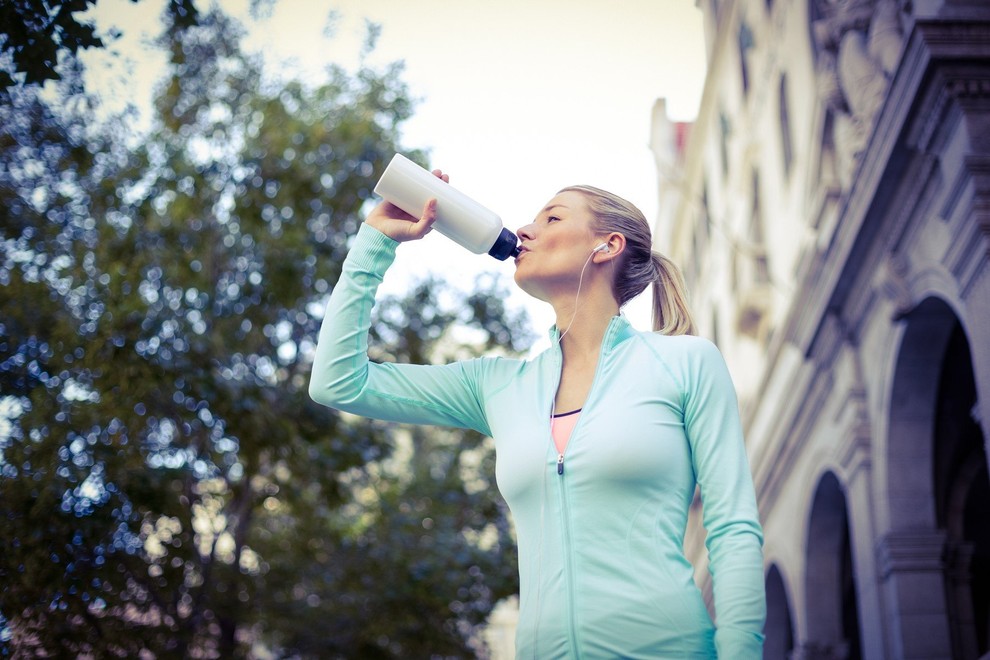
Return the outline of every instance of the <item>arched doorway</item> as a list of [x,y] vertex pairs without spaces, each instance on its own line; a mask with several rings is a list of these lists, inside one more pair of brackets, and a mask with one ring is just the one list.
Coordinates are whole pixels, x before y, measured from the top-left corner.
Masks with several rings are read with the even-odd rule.
[[977,398],[970,349],[964,328],[951,308],[942,300],[930,296],[905,316],[906,328],[898,351],[892,386],[887,449],[887,491],[891,528],[882,545],[889,562],[884,573],[887,608],[892,618],[894,651],[903,657],[976,659],[990,650],[990,506],[990,489],[983,433],[977,418]]
[[846,499],[842,486],[834,474],[826,473],[821,479],[816,490],[810,515],[807,541],[806,590],[807,636],[801,647],[801,656],[811,658],[828,658],[838,660],[860,660],[862,656],[855,571],[853,566]]
[[777,567],[773,565],[768,572],[765,583],[767,608],[767,615],[765,627],[765,639],[763,656],[764,660],[789,660],[794,649],[794,639],[790,600],[783,579]]
[[937,526],[946,534],[945,581],[947,610],[954,658],[977,658],[988,652],[988,629],[990,625],[990,490],[983,434],[975,415],[977,397],[969,345],[961,326],[957,321],[953,329],[944,355],[935,409],[934,450],[934,493]]

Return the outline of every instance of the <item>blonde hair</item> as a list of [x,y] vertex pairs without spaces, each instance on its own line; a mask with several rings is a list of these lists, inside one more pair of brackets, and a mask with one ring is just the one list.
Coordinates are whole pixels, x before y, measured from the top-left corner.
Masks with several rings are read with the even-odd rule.
[[585,197],[593,217],[592,232],[604,234],[614,232],[622,233],[626,240],[626,249],[620,257],[612,285],[613,291],[620,307],[645,290],[648,285],[653,284],[653,330],[666,335],[696,334],[695,324],[687,302],[686,287],[679,268],[666,257],[653,251],[650,227],[643,213],[635,206],[623,198],[592,186],[578,185],[566,187],[558,192],[578,192]]

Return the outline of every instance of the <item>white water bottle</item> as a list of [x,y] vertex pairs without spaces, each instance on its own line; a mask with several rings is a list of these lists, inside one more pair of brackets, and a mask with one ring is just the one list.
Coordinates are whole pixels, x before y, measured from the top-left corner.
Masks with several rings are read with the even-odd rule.
[[437,199],[435,229],[475,254],[487,253],[500,261],[519,254],[518,240],[515,234],[504,228],[500,217],[493,212],[402,155],[397,153],[392,159],[375,187],[374,192],[412,216],[419,218],[427,201],[432,198]]

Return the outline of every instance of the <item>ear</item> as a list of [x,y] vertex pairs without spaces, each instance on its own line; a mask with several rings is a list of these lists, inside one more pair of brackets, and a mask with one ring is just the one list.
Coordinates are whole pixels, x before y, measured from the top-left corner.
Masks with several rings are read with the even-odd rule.
[[626,237],[622,234],[617,232],[613,232],[600,239],[599,244],[606,244],[607,250],[603,249],[594,253],[593,258],[594,263],[603,263],[616,258],[623,252],[626,246]]

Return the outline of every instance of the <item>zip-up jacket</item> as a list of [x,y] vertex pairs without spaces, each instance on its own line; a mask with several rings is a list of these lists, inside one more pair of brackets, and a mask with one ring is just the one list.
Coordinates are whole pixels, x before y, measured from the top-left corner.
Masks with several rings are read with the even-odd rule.
[[[398,243],[364,223],[358,233],[326,310],[313,366],[309,393],[316,402],[350,413],[389,421],[470,428],[495,438],[496,480],[517,528],[521,605],[515,645],[518,658],[717,658],[740,660],[761,658],[765,609],[761,528],[741,430],[734,387],[718,349],[706,339],[635,331],[622,315],[612,318],[603,339],[597,370],[580,417],[562,454],[558,453],[550,436],[550,417],[563,363],[554,328],[552,347],[530,360],[488,357],[442,365],[372,364],[367,357],[367,340],[376,290],[393,259]],[[700,488],[717,627],[708,613],[682,546],[695,486]]]

